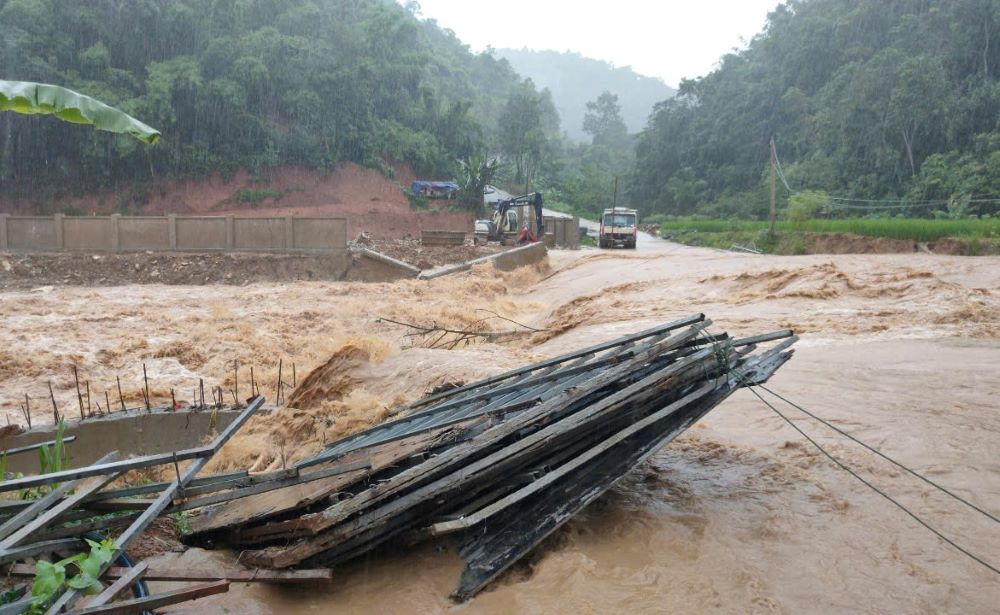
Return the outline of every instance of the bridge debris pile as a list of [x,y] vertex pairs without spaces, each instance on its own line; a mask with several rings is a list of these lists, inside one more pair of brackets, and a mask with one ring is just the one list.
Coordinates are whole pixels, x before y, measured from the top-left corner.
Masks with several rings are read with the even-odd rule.
[[[452,597],[460,601],[472,596],[609,487],[741,387],[764,382],[791,356],[795,336],[787,330],[741,339],[707,332],[710,322],[698,314],[635,334],[431,395],[399,413],[396,419],[330,443],[322,452],[295,465],[294,476],[280,486],[210,505],[191,521],[190,544],[231,546],[240,550],[243,564],[270,569],[335,566],[384,545],[402,545],[450,534],[467,566]],[[763,350],[757,345],[779,342]]]

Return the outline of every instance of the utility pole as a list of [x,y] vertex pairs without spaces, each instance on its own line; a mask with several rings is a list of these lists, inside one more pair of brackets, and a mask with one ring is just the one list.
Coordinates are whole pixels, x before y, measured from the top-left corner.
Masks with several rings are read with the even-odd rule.
[[612,213],[615,213],[617,201],[618,183],[618,176],[616,175],[614,179],[613,202]]
[[776,209],[776,174],[777,158],[774,138],[770,138],[770,211],[769,215],[770,227],[770,236],[773,237],[775,233]]

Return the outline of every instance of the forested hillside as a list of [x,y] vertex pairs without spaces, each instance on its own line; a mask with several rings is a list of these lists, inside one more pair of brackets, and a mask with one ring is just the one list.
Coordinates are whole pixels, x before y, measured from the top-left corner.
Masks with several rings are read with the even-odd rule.
[[643,128],[655,104],[672,96],[675,91],[658,79],[637,74],[630,67],[616,67],[606,62],[585,57],[573,52],[539,51],[524,49],[501,49],[496,51],[496,55],[509,61],[515,70],[522,75],[531,79],[540,87],[549,89],[562,121],[561,129],[573,140],[580,141],[589,139],[582,126],[586,108],[586,102],[594,100],[605,90],[619,97],[622,117],[629,132],[635,133]]
[[[997,211],[997,204],[981,201],[1000,195],[1000,0],[791,0],[771,14],[766,27],[743,52],[726,55],[717,70],[702,78],[683,82],[676,97],[661,103],[638,142],[628,195],[643,211],[676,214],[699,213],[765,215],[768,199],[769,140],[773,137],[789,188],[795,191],[810,189],[853,200],[834,201],[842,207],[871,212],[875,205],[897,212],[924,215],[947,199],[950,211],[974,213]],[[913,205],[869,204],[861,199],[905,200]],[[789,193],[780,183],[782,199]]]
[[497,128],[512,96],[543,98],[530,83],[523,83],[506,62],[485,54],[473,55],[457,38],[428,21],[420,21],[392,0],[0,0],[0,78],[61,84],[116,105],[163,132],[162,141],[154,147],[45,118],[0,114],[0,196],[40,198],[55,192],[141,185],[169,177],[193,177],[245,168],[252,170],[283,164],[323,169],[342,159],[383,168],[386,161],[408,162],[420,173],[450,177],[458,170],[457,160],[482,153],[498,139]]

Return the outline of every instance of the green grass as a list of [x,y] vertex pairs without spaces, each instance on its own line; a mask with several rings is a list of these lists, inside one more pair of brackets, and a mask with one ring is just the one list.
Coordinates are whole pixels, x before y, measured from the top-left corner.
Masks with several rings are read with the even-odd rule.
[[283,196],[283,193],[276,190],[264,189],[259,190],[251,189],[240,189],[235,196],[235,200],[239,203],[245,203],[250,205],[255,208],[263,201],[270,198],[278,200]]
[[[946,237],[967,238],[1000,238],[1000,218],[974,219],[948,219],[888,218],[875,219],[865,218],[810,220],[800,222],[780,221],[776,224],[776,232],[848,233],[859,235],[926,242],[932,242]],[[768,228],[768,221],[680,219],[674,219],[662,223],[662,235],[667,236],[678,232],[693,231],[704,233],[729,233],[756,232]]]

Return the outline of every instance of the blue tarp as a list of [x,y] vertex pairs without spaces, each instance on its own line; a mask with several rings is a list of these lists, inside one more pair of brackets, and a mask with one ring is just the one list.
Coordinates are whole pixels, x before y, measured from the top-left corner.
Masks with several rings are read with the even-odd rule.
[[416,195],[431,194],[447,194],[459,191],[457,183],[449,181],[437,181],[417,180],[412,183],[411,188],[412,193]]

